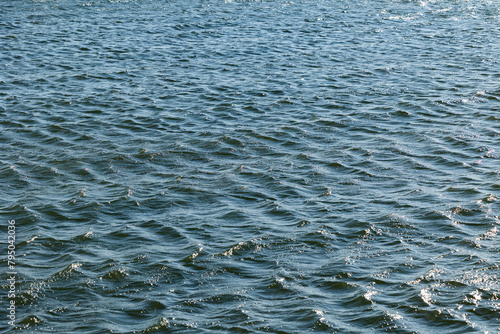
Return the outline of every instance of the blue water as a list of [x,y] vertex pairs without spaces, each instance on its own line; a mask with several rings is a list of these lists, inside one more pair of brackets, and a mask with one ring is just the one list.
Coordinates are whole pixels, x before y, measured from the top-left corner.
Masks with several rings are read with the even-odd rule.
[[[500,333],[499,201],[500,181],[500,2],[491,0],[432,0],[268,1],[176,0],[164,1],[0,0],[0,206],[2,258],[0,330],[18,333]],[[16,225],[16,298],[8,299],[7,227],[12,219]],[[15,327],[7,323],[9,301],[16,302]]]

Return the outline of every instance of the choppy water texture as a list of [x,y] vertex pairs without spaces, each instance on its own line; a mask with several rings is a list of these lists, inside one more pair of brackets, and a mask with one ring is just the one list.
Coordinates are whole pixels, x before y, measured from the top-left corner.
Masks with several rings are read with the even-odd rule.
[[[26,1],[0,0],[0,201],[4,254],[8,220],[16,220],[18,267],[17,325],[20,332],[69,333],[496,333],[500,331],[499,231],[500,3],[492,0],[246,1],[199,0],[145,1],[96,1],[66,0]],[[7,282],[2,280],[2,314],[6,314]],[[0,326],[9,331],[5,315]],[[2,273],[8,268],[3,254]]]

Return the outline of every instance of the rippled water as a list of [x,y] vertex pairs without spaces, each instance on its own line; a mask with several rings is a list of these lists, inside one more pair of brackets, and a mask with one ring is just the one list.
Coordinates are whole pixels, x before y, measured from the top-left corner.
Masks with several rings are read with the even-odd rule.
[[[496,333],[500,331],[499,234],[500,4],[494,0],[238,1],[207,0],[135,1],[93,1],[71,0],[19,1],[0,0],[0,206],[4,251],[8,220],[16,220],[18,270],[17,327],[23,332],[58,333],[436,333]],[[2,280],[2,314],[6,314],[8,284]],[[12,329],[2,315],[0,328]],[[2,271],[7,270],[6,255],[2,255]]]

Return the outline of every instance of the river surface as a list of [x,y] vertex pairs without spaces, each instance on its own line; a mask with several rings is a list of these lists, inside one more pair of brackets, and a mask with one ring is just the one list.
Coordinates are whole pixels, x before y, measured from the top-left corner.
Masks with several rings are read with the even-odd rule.
[[[0,202],[2,269],[0,330],[11,333],[500,333],[500,205],[500,3],[495,0],[234,1],[212,0],[128,1],[48,0],[42,1],[0,0]],[[7,222],[15,221],[15,298],[8,300]],[[16,302],[15,327],[7,323],[9,301]]]

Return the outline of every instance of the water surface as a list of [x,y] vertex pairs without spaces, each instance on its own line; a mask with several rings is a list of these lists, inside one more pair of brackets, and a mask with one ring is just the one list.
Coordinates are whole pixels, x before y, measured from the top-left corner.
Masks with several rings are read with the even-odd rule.
[[[499,331],[499,195],[500,4],[495,1],[438,0],[264,1],[181,0],[161,1],[84,1],[80,0],[0,1],[0,210],[5,240],[8,220],[16,220],[18,265],[17,332],[58,333],[436,333],[495,333]],[[5,305],[7,285],[4,280],[1,306]],[[11,329],[3,319],[0,328]]]

